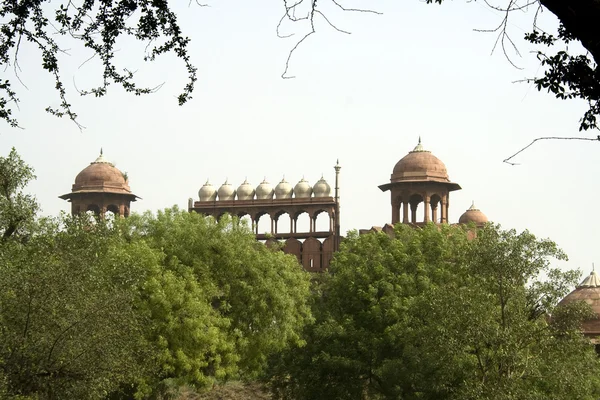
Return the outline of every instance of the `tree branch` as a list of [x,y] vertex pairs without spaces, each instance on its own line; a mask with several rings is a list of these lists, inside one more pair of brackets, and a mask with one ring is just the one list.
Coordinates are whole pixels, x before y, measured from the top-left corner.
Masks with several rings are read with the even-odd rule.
[[512,165],[519,165],[519,163],[511,162],[510,160],[530,147],[538,141],[543,140],[570,140],[593,141],[600,141],[600,134],[596,138],[576,137],[540,137],[535,139],[529,144],[518,151],[509,157],[503,160],[503,162]]

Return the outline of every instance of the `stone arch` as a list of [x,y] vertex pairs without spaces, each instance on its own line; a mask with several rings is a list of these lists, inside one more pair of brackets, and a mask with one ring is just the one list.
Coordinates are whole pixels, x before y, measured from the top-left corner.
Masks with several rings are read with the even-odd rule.
[[90,211],[94,213],[96,215],[100,215],[100,207],[96,204],[90,204],[88,205],[87,206],[86,211]]
[[275,233],[292,233],[292,219],[289,213],[285,210],[281,210],[274,213],[274,218]]
[[313,232],[329,232],[333,231],[333,220],[332,216],[328,210],[321,209],[315,212],[314,212],[312,216]]
[[283,249],[284,253],[295,255],[298,260],[298,262],[301,262],[302,250],[302,244],[298,239],[292,238],[290,238],[285,241]]
[[308,271],[320,271],[322,263],[321,262],[321,243],[317,239],[313,237],[308,237],[304,242],[302,246],[302,264],[304,268]]
[[[419,212],[419,204],[424,202],[424,196],[419,193],[414,193],[409,197],[410,211],[411,211],[410,216],[410,222],[414,224],[414,223],[418,223],[424,221],[424,210],[420,213]],[[421,216],[419,214],[423,214]]]
[[436,193],[430,196],[431,220],[435,223],[440,223],[442,215],[441,214],[441,210],[442,198],[443,197]]
[[271,216],[268,212],[261,212],[256,214],[254,221],[256,229],[256,234],[265,234],[265,233],[269,234],[273,233],[273,220]]
[[335,238],[333,235],[327,237],[322,244],[322,269],[328,269],[330,265],[331,261],[333,257],[335,246]]
[[118,206],[114,204],[111,204],[106,207],[106,212],[109,212],[115,215],[116,216],[120,215],[119,206]]
[[312,229],[312,224],[310,214],[305,210],[301,210],[296,212],[292,218],[293,220],[293,233],[302,232],[312,232],[311,227]]
[[241,212],[237,214],[237,216],[239,225],[247,227],[248,230],[252,232],[254,231],[254,222],[251,215],[249,213],[245,212]]

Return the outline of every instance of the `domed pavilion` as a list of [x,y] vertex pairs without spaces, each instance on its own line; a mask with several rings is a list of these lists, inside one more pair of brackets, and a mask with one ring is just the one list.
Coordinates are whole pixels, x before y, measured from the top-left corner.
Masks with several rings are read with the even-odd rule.
[[[592,310],[596,315],[596,317],[583,322],[582,329],[584,335],[593,339],[600,336],[600,278],[595,271],[592,271],[590,275],[586,277],[576,289],[563,298],[559,303],[558,306],[568,304],[579,301],[583,301],[590,305]],[[592,341],[596,344],[598,344],[598,340],[596,339]]]
[[[422,225],[431,221],[435,223],[448,223],[449,192],[461,189],[460,185],[450,181],[446,167],[443,162],[423,147],[419,138],[418,145],[400,160],[396,164],[391,175],[390,183],[378,186],[384,192],[389,190],[391,195],[392,215],[392,225],[400,222],[408,224]],[[418,207],[423,202],[423,210],[422,217],[418,217]]]
[[91,211],[98,215],[103,215],[107,212],[111,212],[116,215],[123,217],[129,216],[130,210],[130,203],[137,200],[139,197],[132,193],[126,175],[105,159],[101,149],[99,157],[77,175],[71,192],[58,197],[71,202],[72,215],[84,212]]
[[467,225],[471,223],[475,224],[477,227],[481,227],[486,224],[488,220],[487,216],[476,207],[474,201],[469,209],[468,209],[460,216],[459,220],[459,224],[465,224]]

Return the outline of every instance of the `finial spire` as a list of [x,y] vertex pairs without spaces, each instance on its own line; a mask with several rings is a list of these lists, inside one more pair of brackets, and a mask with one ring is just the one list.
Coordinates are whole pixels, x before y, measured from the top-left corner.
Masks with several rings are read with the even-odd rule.
[[424,148],[422,144],[421,136],[419,135],[417,147],[416,145],[412,152],[427,152]]
[[103,149],[101,146],[100,154],[102,157],[103,153]]

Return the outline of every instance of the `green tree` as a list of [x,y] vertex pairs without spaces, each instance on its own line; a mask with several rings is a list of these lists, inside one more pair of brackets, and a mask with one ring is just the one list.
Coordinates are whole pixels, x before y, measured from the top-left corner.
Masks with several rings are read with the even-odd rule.
[[427,225],[423,230],[397,225],[394,240],[384,234],[350,235],[332,262],[331,275],[322,285],[323,300],[315,300],[315,322],[306,329],[306,346],[288,351],[273,359],[271,381],[276,398],[291,399],[340,398],[345,399],[593,399],[600,395],[599,362],[591,345],[577,329],[578,323],[586,314],[583,308],[556,313],[560,323],[548,324],[548,315],[577,275],[571,272],[565,273],[550,267],[550,259],[565,257],[552,241],[537,239],[527,232],[504,231],[490,225],[479,231],[475,239],[468,241],[468,231],[461,227]]
[[147,322],[136,311],[139,288],[147,278],[148,265],[157,264],[156,255],[142,243],[125,244],[107,224],[94,222],[84,218],[42,219],[35,224],[26,241],[6,240],[0,246],[0,374],[5,377],[7,394],[29,396],[41,399],[88,399],[101,398],[120,386],[148,373],[147,366],[143,361],[149,357],[142,331]]
[[5,240],[11,236],[21,234],[32,221],[39,208],[35,198],[31,195],[23,193],[23,190],[30,181],[35,178],[33,169],[24,162],[17,153],[14,147],[7,157],[0,157],[0,236]]
[[160,378],[201,385],[220,379],[236,377],[253,378],[262,372],[268,356],[290,345],[301,343],[300,332],[305,323],[312,318],[308,304],[309,290],[308,276],[293,257],[270,249],[256,241],[250,229],[235,219],[224,217],[219,221],[175,208],[158,212],[157,217],[150,213],[129,218],[127,222],[133,241],[141,240],[163,254],[160,279],[148,283],[145,296],[148,315],[153,322],[150,326],[151,339],[160,350],[161,373]]

